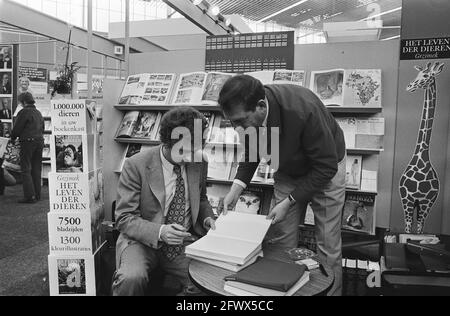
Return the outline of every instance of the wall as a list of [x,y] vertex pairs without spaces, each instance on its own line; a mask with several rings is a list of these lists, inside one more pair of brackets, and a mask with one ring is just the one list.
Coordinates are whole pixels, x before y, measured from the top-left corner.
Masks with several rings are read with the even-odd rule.
[[[405,227],[403,209],[399,194],[399,185],[400,179],[411,159],[414,152],[424,103],[424,90],[419,89],[413,93],[406,92],[407,85],[416,78],[419,72],[413,66],[420,66],[425,67],[428,62],[441,62],[445,64],[443,71],[437,78],[437,103],[430,146],[430,160],[439,177],[440,183],[440,192],[436,202],[432,208],[425,226],[425,233],[442,234],[450,234],[450,140],[449,131],[450,109],[450,59],[437,59],[427,60],[400,60],[399,75],[397,125],[393,182],[393,189],[391,209],[391,226],[396,231],[404,231]],[[440,38],[449,36],[449,24],[448,15],[450,11],[450,2],[446,0],[404,0],[402,12],[402,40]]]
[[[295,58],[295,69],[299,69],[306,70],[308,74],[307,79],[308,84],[311,70],[323,70],[336,68],[351,69],[357,68],[368,69],[382,69],[382,95],[383,111],[381,115],[385,118],[386,122],[385,140],[384,145],[385,150],[379,157],[379,170],[378,175],[379,179],[377,203],[377,218],[376,222],[378,227],[386,228],[390,228],[390,202],[392,191],[392,180],[396,107],[399,48],[399,41],[383,41],[381,42],[362,42],[323,44],[301,45],[296,45]],[[372,165],[378,164],[375,160]],[[369,156],[364,157],[365,161]]]

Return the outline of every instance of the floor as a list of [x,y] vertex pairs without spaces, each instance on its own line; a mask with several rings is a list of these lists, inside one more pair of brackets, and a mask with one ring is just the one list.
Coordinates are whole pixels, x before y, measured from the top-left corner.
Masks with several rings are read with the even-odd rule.
[[47,226],[48,200],[48,188],[44,186],[42,194],[43,199],[39,203],[31,205],[23,205],[16,202],[22,198],[22,190],[21,186],[7,187],[4,195],[0,197],[0,296],[49,296],[47,256],[49,252],[48,245],[48,230]]

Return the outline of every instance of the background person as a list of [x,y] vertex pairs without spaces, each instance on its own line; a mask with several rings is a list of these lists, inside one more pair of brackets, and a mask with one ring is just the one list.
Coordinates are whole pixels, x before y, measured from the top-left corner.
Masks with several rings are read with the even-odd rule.
[[19,95],[18,101],[24,107],[19,113],[15,122],[11,136],[12,142],[18,137],[21,145],[20,158],[20,162],[22,171],[24,198],[20,203],[34,203],[41,199],[41,183],[42,161],[42,154],[44,146],[44,120],[41,114],[35,107],[35,100],[29,92]]

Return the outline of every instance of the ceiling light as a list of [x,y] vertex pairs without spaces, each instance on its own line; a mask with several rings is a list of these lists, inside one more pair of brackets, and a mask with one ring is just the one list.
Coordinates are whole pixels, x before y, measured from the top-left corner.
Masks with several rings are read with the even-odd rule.
[[211,14],[214,16],[218,16],[220,13],[220,8],[217,6],[213,6],[210,10]]
[[193,0],[193,4],[197,6],[201,4],[203,1],[204,0]]
[[310,0],[302,0],[298,2],[285,8],[278,11],[256,22],[259,23],[263,22],[273,17],[291,9],[304,3]]
[[363,19],[359,20],[360,22],[363,21],[369,20],[377,17],[381,17],[381,16],[385,15],[398,11],[402,9],[402,7],[399,7],[397,8],[380,13],[379,14],[371,15],[370,16]]
[[225,24],[227,27],[231,25],[231,21],[228,17],[225,21]]

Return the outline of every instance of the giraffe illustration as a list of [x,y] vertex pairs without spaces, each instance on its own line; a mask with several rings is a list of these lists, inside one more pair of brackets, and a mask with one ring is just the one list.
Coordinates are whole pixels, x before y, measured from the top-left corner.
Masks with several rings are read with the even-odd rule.
[[418,137],[414,154],[400,180],[400,194],[404,212],[406,226],[405,233],[411,233],[413,220],[414,211],[416,210],[417,214],[417,233],[422,235],[424,228],[425,222],[438,196],[440,184],[437,174],[432,165],[430,158],[430,145],[436,105],[436,76],[442,72],[444,64],[437,62],[433,65],[430,61],[425,68],[418,66],[414,67],[419,71],[417,78],[408,85],[407,91],[413,93],[419,88],[425,90],[425,98]]

